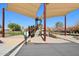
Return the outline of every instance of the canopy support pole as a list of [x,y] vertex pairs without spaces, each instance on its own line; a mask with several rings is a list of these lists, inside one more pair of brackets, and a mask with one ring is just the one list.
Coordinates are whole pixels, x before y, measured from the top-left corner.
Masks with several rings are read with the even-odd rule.
[[2,37],[5,37],[5,8],[2,8]]
[[46,3],[44,3],[44,41],[46,41]]
[[35,21],[36,31],[38,27],[38,18],[36,18]]
[[35,20],[35,26],[37,26],[37,17]]
[[67,31],[66,26],[67,25],[66,22],[66,14],[65,17],[65,21],[64,19],[65,23],[65,37],[67,35]]

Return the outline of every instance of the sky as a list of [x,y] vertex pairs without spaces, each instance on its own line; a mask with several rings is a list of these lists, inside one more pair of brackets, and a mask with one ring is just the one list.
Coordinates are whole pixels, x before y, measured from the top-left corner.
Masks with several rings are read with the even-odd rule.
[[[5,14],[5,27],[7,28],[9,27],[7,27],[9,23],[16,23],[24,27],[29,27],[27,26],[35,25],[35,22],[33,18],[26,16],[25,16],[21,14],[15,13],[17,12],[7,11],[6,9]],[[67,26],[72,26],[76,24],[79,20],[79,9],[76,10],[67,14]],[[55,25],[55,23],[59,21],[64,23],[64,16],[58,16],[56,17],[52,17],[47,19],[46,22],[47,27],[54,27]],[[2,10],[3,6],[5,9],[7,6],[7,4],[0,4],[0,24],[3,24],[1,23],[2,21]],[[43,8],[44,10],[43,5],[42,3],[37,13],[37,16],[40,16],[43,12]],[[42,20],[42,25],[44,23]]]

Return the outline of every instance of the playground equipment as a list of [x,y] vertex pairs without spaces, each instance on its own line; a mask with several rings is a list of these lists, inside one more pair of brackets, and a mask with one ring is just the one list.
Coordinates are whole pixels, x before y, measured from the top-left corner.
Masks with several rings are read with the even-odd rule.
[[[65,34],[64,35],[66,36],[66,33],[67,31],[66,31],[66,24],[67,23],[66,20],[67,20],[67,18],[66,16],[69,12],[71,12],[79,8],[79,4],[78,3],[49,3],[49,4],[46,4],[45,2],[43,6],[44,6],[44,12],[43,12],[44,17],[43,18],[44,19],[44,41],[46,40],[46,18],[55,17],[55,16],[64,16],[64,31],[65,31]],[[7,4],[8,5],[6,9],[10,11],[13,11],[25,15],[25,16],[30,16],[30,17],[34,18],[34,19],[39,18],[36,16],[37,12],[38,11],[41,4],[28,3],[26,4],[26,3],[19,3],[17,4],[17,3],[14,3],[12,4],[10,3],[10,4],[9,3]],[[5,8],[2,9],[2,36],[5,37],[5,30],[4,30],[5,29]],[[24,6],[26,6],[24,7]],[[37,24],[37,25],[39,25]],[[37,22],[36,22],[37,23]]]

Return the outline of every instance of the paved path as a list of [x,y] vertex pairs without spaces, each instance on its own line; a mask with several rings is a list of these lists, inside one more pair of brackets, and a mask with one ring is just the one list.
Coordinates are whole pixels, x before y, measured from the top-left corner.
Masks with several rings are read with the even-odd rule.
[[45,42],[42,41],[41,37],[36,37],[32,38],[28,38],[31,40],[32,44],[25,45],[25,43],[20,50],[16,55],[17,56],[79,56],[79,43],[74,42],[69,40],[60,39],[56,38],[47,37],[47,41]]
[[[40,36],[35,37],[31,38],[27,38],[31,41],[28,42],[31,42],[27,45],[24,44],[20,50],[16,55],[17,55],[21,56],[19,55],[24,56],[55,56],[53,55],[58,56],[58,55],[61,56],[76,56],[74,55],[79,56],[79,40],[77,40],[71,36],[67,36],[55,35],[61,38],[55,38],[47,37],[46,42],[44,42]],[[23,36],[11,36],[13,37],[0,38],[0,40],[1,40],[5,43],[1,44],[0,45],[0,55],[4,55],[14,48],[16,46],[25,39],[24,38]]]
[[53,34],[56,35],[58,37],[63,39],[69,41],[76,43],[79,43],[79,39],[77,39],[72,36],[67,36],[69,35],[63,36],[65,35],[61,35]]
[[46,37],[46,41],[42,41],[44,40],[39,36],[37,37],[29,38],[30,41],[31,39],[31,43],[64,43],[69,42],[69,41],[58,38],[56,38]]

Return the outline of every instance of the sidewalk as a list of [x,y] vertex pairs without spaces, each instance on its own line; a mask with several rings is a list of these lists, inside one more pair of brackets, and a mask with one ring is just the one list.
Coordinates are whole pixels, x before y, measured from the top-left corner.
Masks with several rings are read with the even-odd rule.
[[79,43],[79,40],[78,40],[72,36],[65,35],[67,36],[55,34],[53,34],[60,38],[70,41],[74,42],[75,43]]
[[14,36],[2,38],[0,38],[1,41],[3,41],[3,43],[0,43],[0,56],[2,56],[6,54],[14,48],[24,40],[24,37],[21,35],[17,36]]
[[31,43],[69,43],[69,41],[63,40],[59,38],[56,38],[46,37],[46,41],[42,41],[44,40],[39,36],[37,37],[29,38],[30,41],[31,39]]
[[63,35],[53,34],[57,36],[57,38],[48,37],[47,35],[46,40],[47,41],[43,41],[43,40],[40,36],[36,36],[32,38],[30,38],[28,39],[32,42],[30,43],[69,43],[70,42],[75,43],[79,43],[79,40],[78,40],[72,36],[65,36]]
[[[44,42],[42,38],[40,36],[36,36],[32,38],[30,36],[28,39],[28,43],[56,43],[54,44],[59,43],[57,44],[62,43],[68,43],[72,42],[79,43],[79,40],[77,40],[72,36],[68,36],[53,34],[55,35],[60,38],[56,38],[46,37],[46,41]],[[24,41],[24,37],[21,35],[17,36],[13,36],[4,38],[0,38],[1,41],[3,41],[3,43],[0,43],[0,56],[2,56],[6,54],[18,45],[23,41]]]

